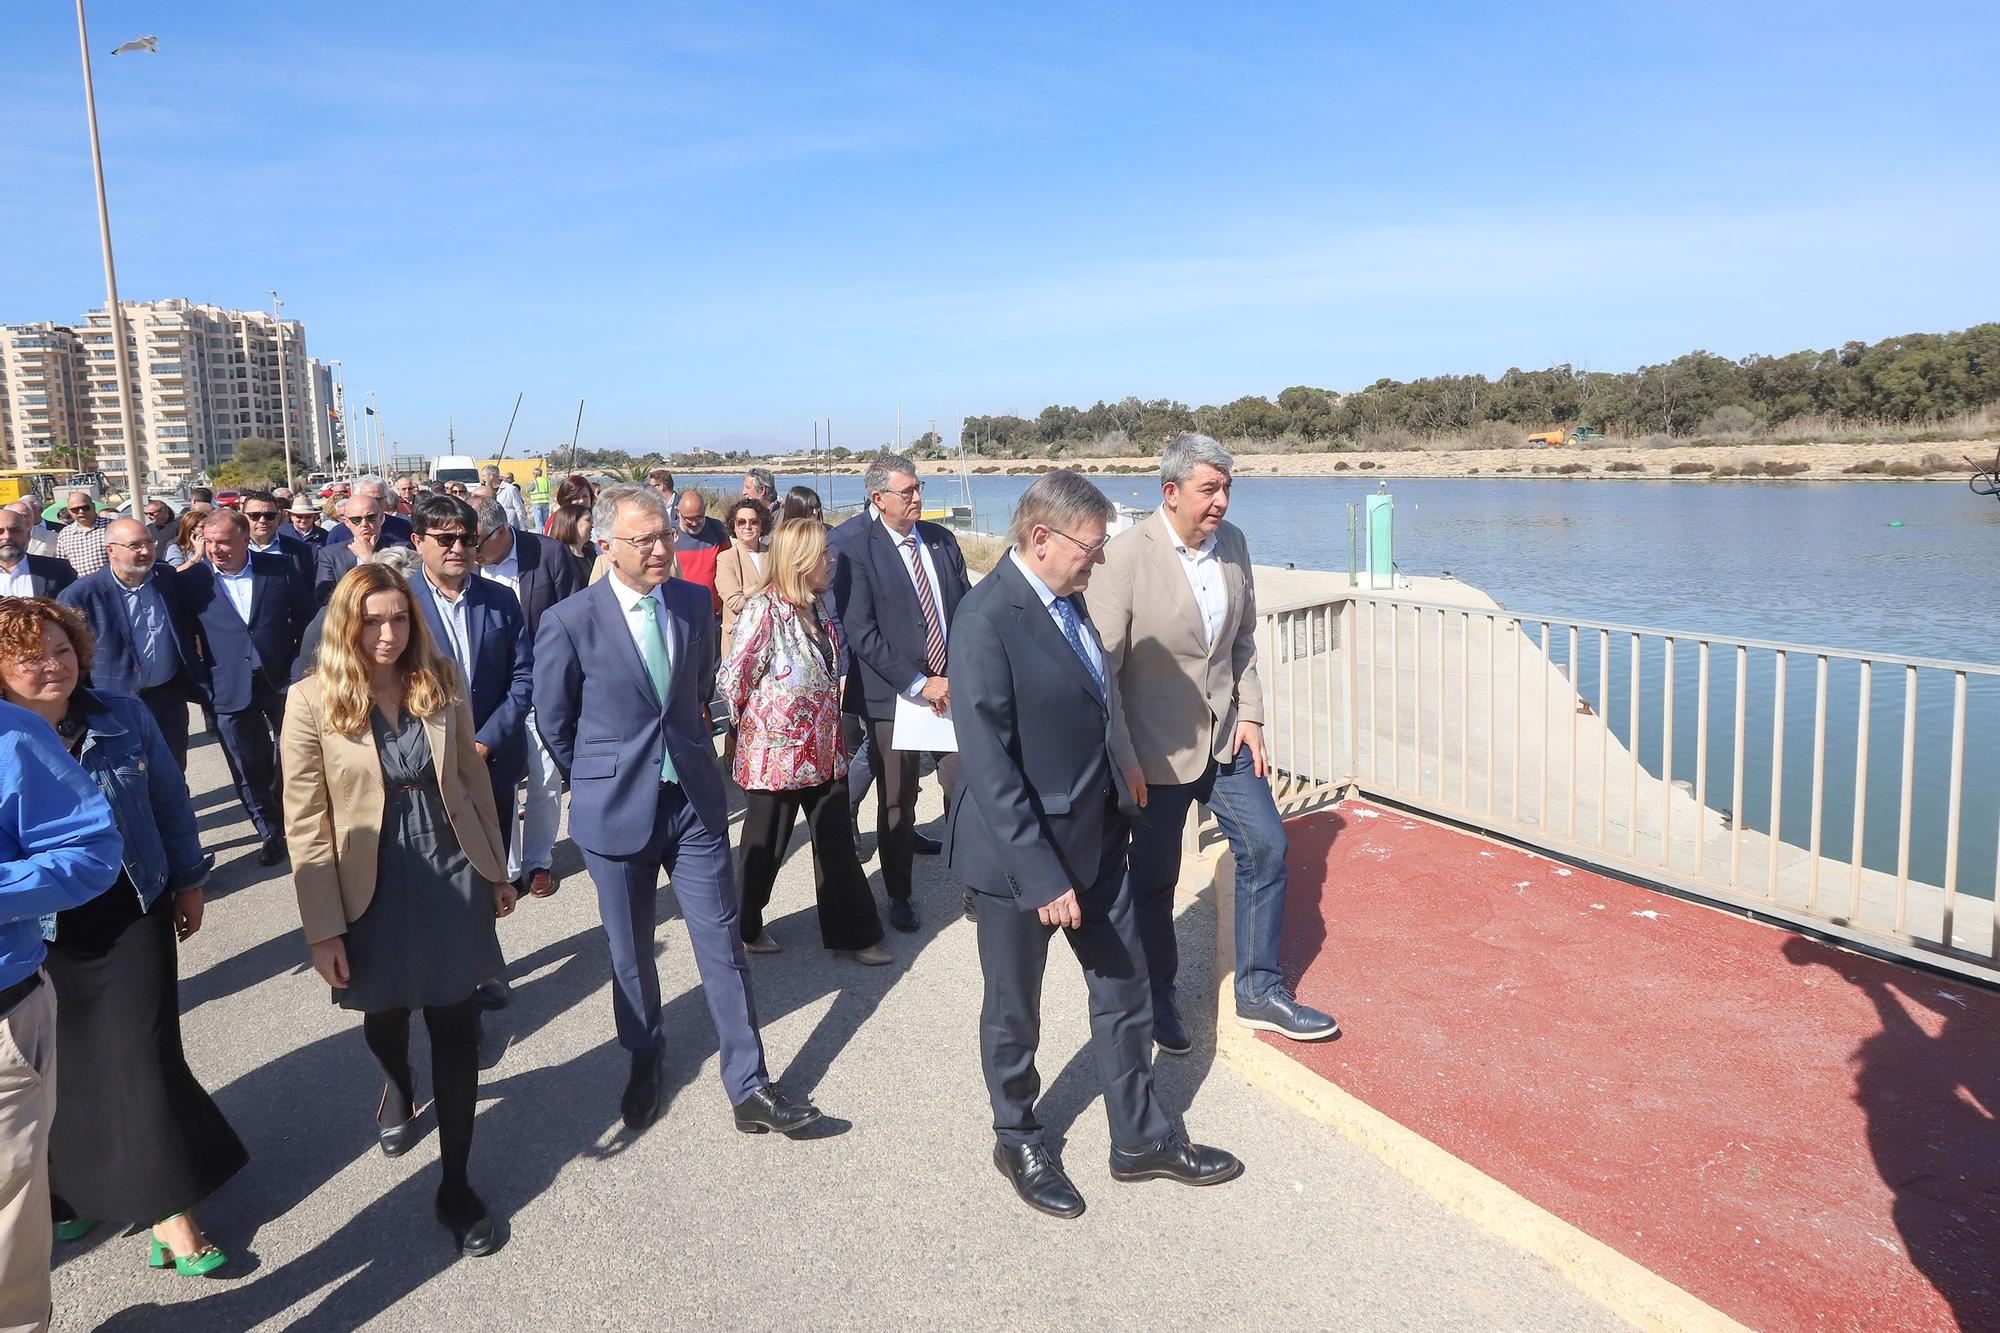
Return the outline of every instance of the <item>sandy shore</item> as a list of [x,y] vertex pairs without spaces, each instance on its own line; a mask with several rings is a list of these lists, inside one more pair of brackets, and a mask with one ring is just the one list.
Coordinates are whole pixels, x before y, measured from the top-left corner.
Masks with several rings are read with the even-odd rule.
[[[1908,480],[1917,478],[1848,473],[1849,466],[1870,463],[1921,465],[1928,454],[1944,457],[1958,469],[1926,478],[1962,485],[1971,472],[1965,456],[1991,463],[1997,443],[1991,440],[1896,444],[1860,443],[1750,444],[1659,448],[1629,447],[1237,455],[1237,475],[1290,476],[1372,475],[1392,478],[1491,477],[1666,480],[1742,480],[1700,472],[1674,474],[1676,465],[1706,465],[1713,469],[1741,469],[1762,464],[1805,465],[1804,470],[1779,479],[1759,472],[1756,480]],[[1155,464],[1141,459],[983,460],[968,459],[968,470],[975,475],[1028,475],[1066,465],[1090,474],[1151,475]],[[758,460],[780,473],[811,470],[810,459]],[[924,475],[956,475],[955,460],[921,462]],[[858,474],[865,465],[857,462],[835,469]],[[1579,465],[1585,470],[1563,473],[1557,469]]]

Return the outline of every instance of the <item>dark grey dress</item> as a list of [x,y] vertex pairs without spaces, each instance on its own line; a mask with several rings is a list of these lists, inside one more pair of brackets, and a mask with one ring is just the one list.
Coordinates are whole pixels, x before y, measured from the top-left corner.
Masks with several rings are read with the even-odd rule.
[[350,986],[333,994],[342,1007],[369,1013],[455,1004],[468,998],[479,981],[499,974],[505,965],[497,938],[493,890],[464,855],[444,808],[426,730],[421,719],[406,713],[394,728],[377,709],[370,720],[386,786],[376,890],[367,910],[347,927]]

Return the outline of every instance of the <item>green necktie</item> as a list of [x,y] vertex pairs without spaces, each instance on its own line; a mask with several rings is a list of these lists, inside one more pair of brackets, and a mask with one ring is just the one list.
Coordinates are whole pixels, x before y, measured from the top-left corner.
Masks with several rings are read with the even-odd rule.
[[[664,711],[667,704],[670,682],[670,662],[657,599],[650,594],[639,601],[638,608],[646,617],[646,631],[643,637],[643,658],[658,701]],[[663,739],[661,778],[666,783],[678,783],[678,772]]]

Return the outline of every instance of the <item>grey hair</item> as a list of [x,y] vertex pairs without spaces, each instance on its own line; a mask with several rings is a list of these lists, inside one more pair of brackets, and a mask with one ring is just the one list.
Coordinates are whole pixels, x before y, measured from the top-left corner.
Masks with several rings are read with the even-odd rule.
[[239,535],[247,538],[249,531],[248,519],[239,511],[232,508],[224,507],[210,511],[203,516],[202,528],[206,529],[214,527],[220,524],[229,526]]
[[489,535],[508,525],[508,520],[505,511],[495,499],[487,498],[475,506],[478,528],[481,533]]
[[593,539],[607,539],[611,537],[617,513],[622,507],[637,507],[658,518],[671,529],[675,521],[662,495],[648,484],[621,483],[608,486],[598,493],[592,512]]
[[1109,522],[1115,513],[1114,504],[1095,485],[1079,473],[1068,468],[1042,473],[1024,492],[1015,510],[1008,534],[1011,545],[1025,551],[1034,527],[1043,526],[1066,533],[1081,520],[1095,518]]
[[770,469],[759,467],[753,467],[746,470],[745,475],[755,481],[767,499],[776,499],[775,475]]
[[1178,435],[1166,446],[1161,455],[1160,474],[1162,484],[1184,485],[1198,465],[1206,465],[1214,468],[1226,477],[1233,472],[1233,456],[1212,436],[1195,432],[1187,432]]
[[888,489],[888,479],[892,474],[918,475],[915,464],[907,457],[890,454],[880,454],[871,461],[863,477],[864,494],[871,497],[878,492]]
[[393,569],[407,580],[413,580],[421,565],[421,559],[413,548],[396,545],[377,548],[369,557],[366,563],[386,566]]

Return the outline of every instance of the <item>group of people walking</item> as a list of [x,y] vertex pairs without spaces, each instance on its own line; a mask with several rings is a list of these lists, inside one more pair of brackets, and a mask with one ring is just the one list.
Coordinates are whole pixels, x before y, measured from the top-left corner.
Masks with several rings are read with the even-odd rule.
[[[829,529],[815,494],[753,470],[719,522],[668,476],[600,489],[578,476],[504,506],[492,490],[404,497],[380,482],[357,484],[321,542],[283,537],[275,498],[258,492],[203,517],[201,558],[182,572],[162,562],[156,530],[132,518],[103,524],[103,568],[79,579],[26,552],[20,516],[0,510],[0,700],[0,883],[0,1131],[23,1150],[0,1189],[0,1325],[46,1306],[50,1222],[153,1226],[152,1261],[204,1273],[227,1261],[186,1214],[244,1163],[243,1147],[181,1058],[173,948],[200,926],[207,871],[184,776],[190,704],[208,712],[267,866],[289,860],[313,968],[360,1024],[385,1081],[375,1112],[380,1150],[396,1157],[417,1138],[421,1099],[409,1061],[409,1023],[423,1012],[442,1167],[435,1209],[463,1254],[489,1254],[501,1242],[470,1173],[481,1008],[507,1002],[499,929],[523,895],[550,896],[559,792],[570,789],[569,830],[593,882],[610,957],[614,1028],[631,1062],[619,1114],[634,1133],[658,1117],[666,1041],[653,939],[661,874],[671,878],[720,1046],[723,1088],[739,1130],[796,1134],[821,1113],[769,1075],[747,957],[781,952],[764,915],[800,816],[811,840],[821,944],[865,966],[894,962],[858,844],[857,813],[872,788],[888,928],[920,929],[914,882],[917,792],[927,750],[949,804],[944,852],[974,921],[985,984],[978,1048],[994,1110],[995,1163],[1030,1207],[1067,1218],[1085,1206],[1035,1117],[1041,981],[1049,943],[1060,928],[1085,971],[1118,1178],[1218,1184],[1241,1171],[1229,1153],[1192,1143],[1155,1096],[1152,1059],[1192,1049],[1177,1003],[1172,896],[1186,811],[1197,800],[1214,812],[1237,858],[1237,1018],[1304,1041],[1335,1035],[1336,1022],[1292,998],[1279,965],[1285,842],[1266,778],[1249,551],[1226,515],[1232,459],[1213,439],[1186,435],[1165,450],[1159,514],[1108,540],[1112,504],[1079,473],[1044,473],[1020,499],[1003,559],[976,587],[951,531],[921,519],[922,482],[909,459],[880,455],[865,473],[866,510]],[[747,803],[736,854],[729,839],[729,781]]]

